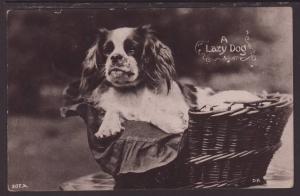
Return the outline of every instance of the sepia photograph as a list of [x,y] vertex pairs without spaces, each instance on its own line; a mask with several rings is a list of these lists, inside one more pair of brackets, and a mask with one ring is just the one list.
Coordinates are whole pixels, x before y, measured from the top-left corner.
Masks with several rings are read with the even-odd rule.
[[283,7],[175,7],[171,8],[155,7],[132,7],[24,9],[10,9],[6,11],[7,29],[7,91],[8,107],[7,130],[7,189],[11,192],[34,191],[60,191],[149,190],[165,189],[188,190],[225,188],[250,189],[294,188],[293,71],[293,8]]

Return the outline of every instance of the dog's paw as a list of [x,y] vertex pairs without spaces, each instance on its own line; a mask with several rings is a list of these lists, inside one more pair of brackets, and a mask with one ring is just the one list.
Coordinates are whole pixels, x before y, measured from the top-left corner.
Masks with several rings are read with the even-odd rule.
[[100,139],[101,138],[108,137],[116,135],[116,134],[121,132],[121,131],[125,129],[122,126],[120,121],[108,121],[104,122],[103,120],[103,122],[99,129],[95,134],[96,137]]

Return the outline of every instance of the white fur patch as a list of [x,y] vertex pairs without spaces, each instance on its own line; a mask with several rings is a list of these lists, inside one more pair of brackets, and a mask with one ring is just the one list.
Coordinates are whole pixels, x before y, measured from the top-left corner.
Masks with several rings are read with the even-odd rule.
[[[172,87],[168,95],[166,94],[157,94],[147,88],[142,89],[137,92],[127,93],[121,93],[117,91],[113,88],[111,88],[105,93],[101,95],[95,91],[93,92],[94,99],[99,100],[99,104],[97,106],[104,109],[107,112],[111,113],[111,111],[119,113],[122,118],[128,120],[142,121],[151,123],[164,131],[168,133],[179,133],[184,131],[188,126],[188,107],[184,100],[183,96],[177,84],[174,81]],[[118,122],[111,122],[112,124]],[[105,122],[105,116],[104,119]]]
[[123,44],[126,39],[134,32],[135,28],[122,27],[124,28],[120,28],[110,31],[110,32],[107,39],[112,41],[114,43],[115,49],[118,52],[123,52]]

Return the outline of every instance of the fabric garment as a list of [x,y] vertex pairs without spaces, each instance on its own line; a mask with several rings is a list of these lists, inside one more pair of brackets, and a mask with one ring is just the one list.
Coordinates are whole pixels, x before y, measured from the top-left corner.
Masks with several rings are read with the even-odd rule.
[[66,102],[65,106],[61,108],[61,113],[63,117],[76,116],[83,118],[87,127],[87,133],[89,146],[94,157],[104,171],[114,176],[126,174],[142,173],[165,166],[176,159],[182,146],[183,138],[183,134],[169,134],[164,132],[155,126],[149,123],[136,121],[125,121],[124,125],[125,130],[117,135],[106,138],[98,139],[94,136],[101,124],[105,111],[96,110],[92,103],[90,103],[80,96],[78,89],[79,82],[74,82],[68,86],[64,92],[65,94]]

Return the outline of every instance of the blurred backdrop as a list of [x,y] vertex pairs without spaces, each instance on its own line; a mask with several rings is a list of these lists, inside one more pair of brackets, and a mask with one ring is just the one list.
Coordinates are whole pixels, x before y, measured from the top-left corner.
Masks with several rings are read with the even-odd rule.
[[[9,171],[8,175],[9,185],[16,183],[24,183],[28,186],[27,190],[55,190],[58,184],[66,180],[96,171],[98,167],[91,157],[88,149],[84,124],[79,118],[61,119],[59,115],[59,108],[63,103],[61,94],[64,87],[70,82],[79,78],[81,70],[81,63],[85,56],[85,52],[95,40],[97,28],[104,27],[111,29],[124,26],[136,26],[150,23],[156,31],[159,38],[170,47],[174,55],[178,77],[183,80],[192,81],[199,85],[208,86],[216,90],[235,89],[243,89],[259,92],[263,91],[292,93],[292,73],[293,68],[292,57],[292,8],[278,8],[222,8],[134,9],[63,9],[11,10],[7,13],[8,53],[8,104],[9,108],[8,131],[8,151]],[[251,43],[256,52],[256,61],[254,67],[240,61],[228,63],[222,62],[207,64],[202,62],[200,57],[195,53],[195,45],[198,40],[208,40],[212,43],[220,42],[220,38],[223,34],[230,40],[241,40],[248,29]]]

